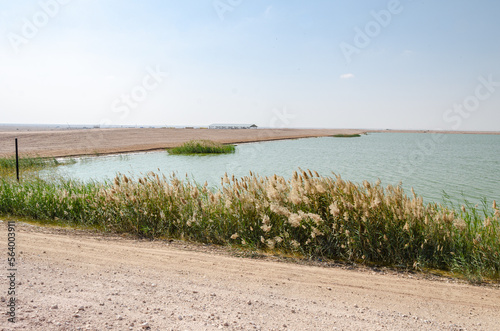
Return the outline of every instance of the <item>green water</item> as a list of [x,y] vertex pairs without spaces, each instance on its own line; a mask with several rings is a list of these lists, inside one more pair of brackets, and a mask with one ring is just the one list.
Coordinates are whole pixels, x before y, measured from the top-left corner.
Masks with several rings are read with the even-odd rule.
[[[249,171],[268,176],[276,173],[288,178],[298,168],[315,170],[322,175],[331,177],[332,173],[339,174],[345,179],[360,183],[364,180],[373,182],[380,178],[383,185],[401,183],[409,195],[410,186],[428,202],[443,202],[443,192],[449,195],[453,202],[461,202],[465,199],[477,204],[482,198],[500,201],[500,135],[447,134],[373,133],[357,138],[314,138],[256,143],[238,145],[235,154],[194,156],[170,155],[166,152],[139,153],[113,156],[80,158],[75,164],[60,167],[56,170],[56,174],[84,180],[103,180],[113,178],[117,172],[137,177],[150,171],[161,172],[168,175],[174,172],[180,177],[186,176],[200,183],[208,182],[212,186],[220,185],[220,178],[226,173],[240,177],[248,175]],[[51,175],[55,170],[48,170],[44,175]]]

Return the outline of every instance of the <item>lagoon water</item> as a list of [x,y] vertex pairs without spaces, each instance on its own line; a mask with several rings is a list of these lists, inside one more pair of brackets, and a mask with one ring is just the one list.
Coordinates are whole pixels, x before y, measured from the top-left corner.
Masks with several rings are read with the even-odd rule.
[[212,186],[220,186],[220,178],[226,173],[240,177],[248,175],[250,171],[266,176],[277,174],[289,178],[297,168],[316,170],[320,175],[329,176],[333,173],[341,175],[345,179],[360,183],[364,180],[374,182],[379,178],[383,185],[401,183],[409,195],[411,186],[427,202],[443,202],[443,191],[455,202],[461,202],[465,199],[477,204],[482,198],[500,201],[500,135],[401,133],[373,133],[357,138],[313,138],[244,144],[238,145],[234,154],[222,155],[169,155],[166,151],[120,155],[79,158],[75,164],[58,167],[56,174],[76,179],[101,181],[114,178],[117,172],[137,177],[150,171],[160,172],[167,175],[174,172],[182,179],[185,175],[199,183],[207,182]]

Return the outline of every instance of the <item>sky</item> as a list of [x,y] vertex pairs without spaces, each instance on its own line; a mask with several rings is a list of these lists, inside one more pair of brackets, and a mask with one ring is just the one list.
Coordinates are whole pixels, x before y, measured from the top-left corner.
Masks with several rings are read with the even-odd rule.
[[38,0],[0,1],[0,123],[125,125],[204,126],[214,123],[254,123],[261,127],[463,130],[500,131],[500,0],[387,0],[279,0]]

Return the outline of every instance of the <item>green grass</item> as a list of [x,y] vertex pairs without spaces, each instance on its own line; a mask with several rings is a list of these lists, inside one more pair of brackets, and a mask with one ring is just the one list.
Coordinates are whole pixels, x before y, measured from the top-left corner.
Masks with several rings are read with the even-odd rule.
[[337,135],[333,135],[332,137],[339,138],[346,138],[361,137],[361,135],[359,134],[335,134]]
[[119,233],[130,233],[141,237],[156,238],[168,237],[206,243],[237,246],[247,249],[302,256],[313,259],[326,258],[373,265],[401,266],[415,270],[437,269],[464,276],[473,282],[485,279],[500,281],[500,212],[496,205],[491,209],[484,200],[483,206],[477,207],[467,203],[454,207],[423,203],[422,198],[412,194],[408,197],[400,186],[381,187],[379,183],[354,184],[339,177],[321,177],[314,173],[304,171],[287,180],[280,176],[262,177],[252,174],[243,178],[231,178],[224,176],[221,189],[212,189],[181,180],[174,176],[169,178],[153,173],[136,180],[119,174],[113,182],[101,183],[94,182],[86,183],[61,179],[47,181],[35,178],[18,183],[8,178],[0,178],[0,215],[27,217],[39,220],[56,220],[73,225],[86,226]]
[[[33,172],[44,169],[48,167],[54,167],[59,165],[59,162],[54,158],[29,157],[19,158],[19,168],[21,173],[28,172]],[[7,158],[0,158],[0,176],[3,177],[15,176],[16,170],[16,161],[15,157],[11,157]]]
[[182,154],[214,154],[235,153],[235,145],[226,145],[212,141],[208,140],[193,140],[188,142],[187,142],[180,146],[174,148],[168,149],[169,154],[175,154],[173,155]]

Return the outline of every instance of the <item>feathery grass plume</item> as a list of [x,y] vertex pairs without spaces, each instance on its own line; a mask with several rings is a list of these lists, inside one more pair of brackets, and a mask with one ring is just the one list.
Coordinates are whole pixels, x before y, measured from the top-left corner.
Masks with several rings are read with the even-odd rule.
[[291,216],[291,212],[285,207],[278,205],[274,203],[272,203],[271,202],[270,207],[271,212],[276,213],[274,214],[281,215],[287,217]]
[[302,219],[298,214],[292,213],[291,213],[288,218],[288,222],[290,223],[292,227],[299,227],[302,220]]
[[272,228],[272,226],[265,224],[264,223],[261,227],[262,230],[266,233],[270,232],[270,231]]
[[288,198],[290,202],[291,202],[295,205],[302,203],[301,195],[296,187],[293,187]]
[[274,202],[279,202],[281,199],[281,197],[273,182],[268,182],[268,184],[266,188],[268,200]]
[[329,208],[330,212],[333,217],[338,217],[341,213],[341,211],[338,206],[336,201],[331,204],[330,204]]

